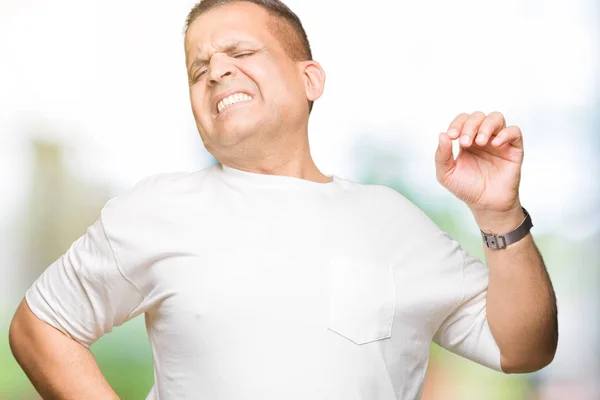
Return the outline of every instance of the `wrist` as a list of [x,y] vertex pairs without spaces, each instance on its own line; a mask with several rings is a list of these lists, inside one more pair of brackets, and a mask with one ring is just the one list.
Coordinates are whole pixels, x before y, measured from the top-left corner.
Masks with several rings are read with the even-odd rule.
[[487,233],[502,234],[509,232],[517,228],[522,223],[525,218],[525,215],[520,204],[506,211],[493,211],[489,210],[477,211],[472,210],[473,215],[480,230]]

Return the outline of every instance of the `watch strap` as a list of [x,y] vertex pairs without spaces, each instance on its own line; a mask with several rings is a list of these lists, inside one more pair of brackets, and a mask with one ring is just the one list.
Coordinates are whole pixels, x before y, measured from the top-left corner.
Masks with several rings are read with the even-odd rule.
[[513,243],[517,242],[526,236],[529,232],[533,225],[530,215],[525,208],[521,207],[525,217],[522,223],[514,230],[510,232],[502,234],[497,234],[481,232],[482,237],[488,248],[497,249],[502,249]]

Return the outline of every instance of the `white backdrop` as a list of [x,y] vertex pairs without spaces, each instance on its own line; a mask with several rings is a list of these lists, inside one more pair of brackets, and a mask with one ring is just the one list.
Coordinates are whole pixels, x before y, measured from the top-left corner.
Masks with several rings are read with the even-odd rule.
[[[514,0],[480,2],[475,0],[402,2],[392,0],[363,2],[289,0],[288,4],[303,19],[316,59],[322,63],[327,73],[326,92],[316,105],[311,121],[310,139],[315,159],[322,170],[351,178],[357,175],[349,149],[359,133],[388,143],[410,160],[406,175],[419,191],[447,197],[434,179],[432,158],[438,135],[459,112],[499,111],[524,130],[526,151],[522,192],[528,206],[538,212],[538,229],[551,229],[563,219],[554,210],[586,210],[585,236],[598,227],[598,213],[589,219],[590,199],[598,198],[597,186],[588,180],[599,167],[584,124],[573,116],[592,109],[598,97],[599,50],[597,7],[593,0],[564,1]],[[1,0],[0,9],[0,175],[3,194],[0,203],[4,212],[17,202],[27,175],[27,135],[59,137],[74,149],[68,161],[73,172],[88,179],[108,180],[118,192],[153,173],[202,168],[209,159],[196,132],[189,106],[182,43],[183,21],[194,1],[167,2],[157,1]],[[573,229],[573,235],[581,235],[581,229]]]

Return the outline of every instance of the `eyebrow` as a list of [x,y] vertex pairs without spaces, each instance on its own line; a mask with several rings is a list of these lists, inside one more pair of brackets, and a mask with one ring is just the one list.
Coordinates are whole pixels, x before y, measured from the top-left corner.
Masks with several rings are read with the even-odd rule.
[[[218,48],[218,52],[227,53],[237,50],[245,46],[254,47],[258,46],[256,44],[251,42],[245,41],[231,41],[233,42],[228,42]],[[206,58],[206,52],[199,51],[193,62],[190,67],[190,69],[206,64],[208,61]]]

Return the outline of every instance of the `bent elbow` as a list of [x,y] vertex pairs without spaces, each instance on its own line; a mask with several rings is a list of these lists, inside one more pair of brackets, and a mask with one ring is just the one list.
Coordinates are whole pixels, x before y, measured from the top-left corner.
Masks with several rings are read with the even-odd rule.
[[19,361],[19,356],[22,352],[22,348],[27,346],[26,341],[31,335],[30,331],[27,327],[27,316],[24,311],[24,299],[17,309],[11,321],[8,334],[9,346],[14,357]]
[[501,358],[501,366],[503,371],[508,374],[512,374],[531,373],[536,372],[546,367],[551,364],[555,357],[556,349],[552,349],[554,350],[541,353],[519,357],[511,357],[513,358],[505,357],[502,353]]

